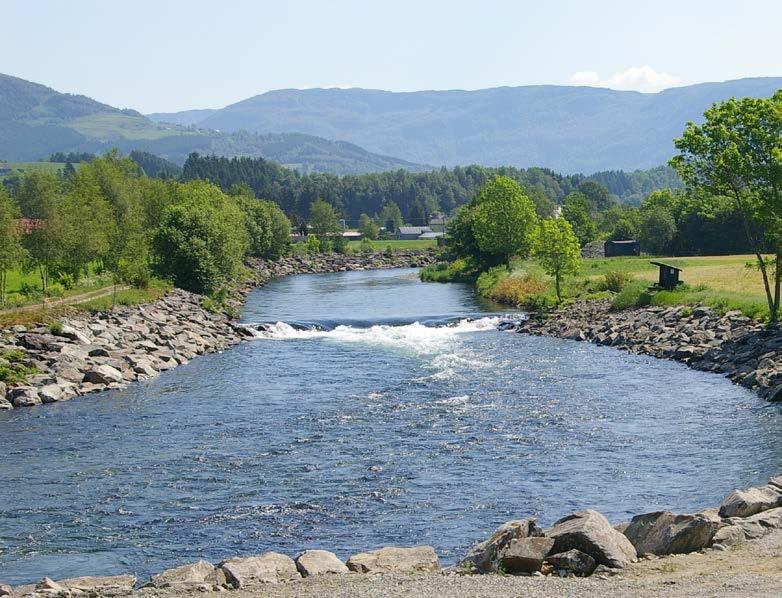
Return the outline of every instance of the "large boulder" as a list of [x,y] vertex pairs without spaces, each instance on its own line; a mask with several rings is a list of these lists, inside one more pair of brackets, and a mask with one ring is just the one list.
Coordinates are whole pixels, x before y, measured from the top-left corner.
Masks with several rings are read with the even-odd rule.
[[334,553],[323,550],[306,550],[297,557],[295,561],[298,570],[303,577],[325,574],[342,574],[350,572],[347,567]]
[[509,573],[531,573],[540,570],[544,560],[549,553],[555,542],[553,539],[544,537],[529,537],[514,539],[502,549],[498,556],[499,570]]
[[146,587],[165,588],[169,587],[178,588],[204,588],[208,589],[212,586],[221,586],[226,583],[226,576],[222,569],[217,569],[210,562],[202,560],[193,563],[166,570],[152,577]]
[[782,491],[774,485],[770,484],[763,487],[754,487],[744,490],[735,490],[725,498],[720,506],[719,513],[721,517],[748,517],[763,511],[777,507],[782,506]]
[[440,565],[439,560],[432,546],[418,546],[416,547],[386,547],[378,550],[357,554],[350,557],[346,563],[349,570],[360,573],[380,574],[393,573],[440,573]]
[[635,516],[623,533],[631,542],[639,555],[648,554],[664,555],[679,553],[688,553],[700,550],[710,545],[719,525],[701,514],[685,515],[675,515],[671,512],[664,511],[649,513]]
[[782,507],[778,507],[761,512],[746,518],[732,518],[731,523],[741,528],[746,538],[751,539],[755,539],[763,536],[774,530],[782,528]]
[[220,567],[225,574],[228,583],[235,588],[240,588],[259,583],[279,583],[299,578],[301,577],[293,560],[287,556],[276,552],[268,552],[257,556],[245,557],[237,557],[229,559],[220,564]]
[[71,326],[66,324],[62,324],[60,330],[55,334],[58,336],[64,337],[84,345],[90,344],[91,341],[87,335]]
[[545,559],[554,569],[561,570],[571,573],[577,576],[588,576],[592,574],[597,566],[597,562],[591,556],[576,549],[572,549],[566,552],[550,555]]
[[589,555],[599,564],[612,568],[623,568],[638,557],[635,549],[626,536],[615,530],[604,516],[595,510],[587,509],[567,516],[557,521],[550,529],[546,530],[545,535],[556,540],[550,553],[554,554],[576,549]]
[[64,396],[63,390],[58,384],[49,384],[42,387],[39,392],[39,395],[43,403],[51,403],[63,400]]
[[107,384],[123,382],[123,375],[119,370],[109,365],[104,364],[96,366],[86,372],[83,379],[84,382],[89,382],[95,384]]
[[113,590],[131,591],[135,585],[137,580],[135,576],[129,575],[118,575],[114,576],[89,576],[59,580],[59,585],[71,590],[79,590],[85,592],[89,592]]
[[512,540],[530,537],[539,537],[543,535],[542,531],[533,518],[524,518],[526,519],[509,521],[497,528],[488,539],[473,546],[467,555],[458,565],[459,569],[473,570],[482,573],[496,572],[498,567],[498,555]]
[[714,545],[718,544],[724,546],[732,546],[743,542],[747,539],[745,533],[741,526],[737,525],[728,525],[718,529],[713,538],[713,543]]
[[15,407],[26,407],[40,405],[42,402],[37,390],[33,387],[25,386],[19,386],[11,389],[7,394],[7,398],[9,398]]

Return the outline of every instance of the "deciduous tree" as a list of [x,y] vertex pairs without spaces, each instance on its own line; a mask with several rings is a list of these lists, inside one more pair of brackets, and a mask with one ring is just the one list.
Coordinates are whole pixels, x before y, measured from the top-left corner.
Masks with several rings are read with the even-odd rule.
[[566,276],[577,274],[581,266],[581,260],[580,245],[571,225],[568,221],[562,218],[556,219],[546,219],[541,222],[536,235],[533,250],[533,255],[547,274],[554,277],[557,298],[561,303],[561,282]]

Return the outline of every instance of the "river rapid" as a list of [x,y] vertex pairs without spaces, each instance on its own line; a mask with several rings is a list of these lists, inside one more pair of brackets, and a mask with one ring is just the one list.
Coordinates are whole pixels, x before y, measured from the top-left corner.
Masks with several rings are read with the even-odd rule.
[[584,343],[498,332],[495,326],[508,315],[479,299],[467,285],[421,283],[412,269],[295,276],[273,282],[249,296],[242,320],[264,325],[257,338],[225,352],[204,357],[129,388],[51,405],[0,413],[4,457],[0,461],[0,582],[15,584],[41,579],[130,572],[144,576],[200,557],[216,562],[230,556],[276,550],[292,555],[306,548],[332,549],[341,557],[386,545],[432,544],[446,564],[456,560],[502,521],[534,515],[545,525],[576,509],[595,507],[616,523],[640,512],[667,509],[689,512],[716,505],[732,488],[750,485],[778,472],[782,448],[780,408],[719,377],[667,362]]

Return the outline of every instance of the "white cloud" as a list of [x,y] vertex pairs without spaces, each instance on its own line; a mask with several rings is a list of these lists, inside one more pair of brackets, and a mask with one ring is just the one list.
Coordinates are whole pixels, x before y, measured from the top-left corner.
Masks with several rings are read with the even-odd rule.
[[615,73],[606,79],[601,79],[599,73],[592,71],[581,71],[574,73],[571,77],[571,83],[582,86],[605,87],[620,90],[631,90],[643,92],[654,92],[671,87],[675,87],[682,82],[681,77],[663,72],[659,72],[650,66],[645,65],[638,67],[631,67],[623,71]]

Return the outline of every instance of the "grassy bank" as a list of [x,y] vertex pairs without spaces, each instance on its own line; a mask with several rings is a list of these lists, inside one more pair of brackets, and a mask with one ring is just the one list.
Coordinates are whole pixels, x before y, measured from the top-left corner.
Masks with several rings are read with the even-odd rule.
[[[432,239],[417,240],[397,240],[377,240],[371,241],[373,249],[377,251],[382,251],[390,247],[394,250],[414,250],[432,248],[436,247],[436,240]],[[350,241],[348,244],[349,249],[356,251],[360,251],[361,245],[361,241]]]
[[[767,318],[768,312],[761,277],[757,270],[748,266],[755,259],[749,255],[732,255],[679,258],[644,258],[636,257],[591,259],[585,260],[578,275],[566,280],[563,286],[563,295],[566,302],[611,297],[616,309],[648,305],[707,305],[721,311],[739,310],[749,316],[761,320]],[[509,271],[502,268],[493,269],[472,278],[481,294],[495,301],[529,309],[556,305],[553,284],[536,263],[528,260],[517,260]],[[654,259],[682,268],[681,278],[685,283],[673,291],[650,291],[648,286],[657,280],[658,268],[649,262]],[[433,266],[425,269],[421,279],[430,281],[464,280],[467,273],[457,266]]]

